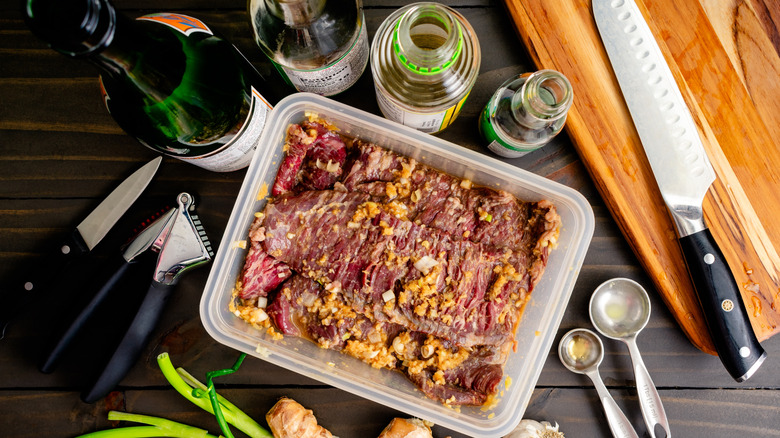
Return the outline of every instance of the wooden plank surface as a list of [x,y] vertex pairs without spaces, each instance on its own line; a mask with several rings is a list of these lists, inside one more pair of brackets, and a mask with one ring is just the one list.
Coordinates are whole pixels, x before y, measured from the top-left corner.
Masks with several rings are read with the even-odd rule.
[[[652,29],[688,104],[718,178],[704,201],[705,218],[735,277],[758,339],[765,339],[780,331],[780,257],[776,248],[780,241],[780,229],[772,225],[780,208],[780,199],[775,194],[780,186],[780,152],[776,140],[780,132],[778,66],[776,13],[769,2],[638,0],[639,5]],[[548,2],[536,0],[506,0],[506,4],[518,32],[538,68],[552,68],[563,72],[572,81],[576,97],[567,125],[573,143],[621,229],[685,333],[700,350],[715,353],[675,236],[674,226],[662,200],[595,25],[589,0],[566,0],[551,8]]]
[[[96,69],[50,51],[24,28],[14,0],[0,0],[0,285],[20,268],[36,262],[46,244],[67,232],[120,181],[155,155],[121,132],[104,109],[98,95]],[[167,385],[155,363],[157,353],[168,350],[174,363],[203,379],[205,372],[230,366],[238,353],[212,340],[202,327],[197,308],[209,269],[203,268],[184,276],[141,359],[110,397],[88,406],[77,397],[108,348],[99,335],[111,328],[109,324],[78,345],[55,373],[44,375],[35,368],[44,344],[76,296],[49,296],[36,311],[17,322],[0,344],[0,436],[29,437],[69,437],[119,425],[106,420],[108,409],[168,417],[219,433],[212,416],[191,405]],[[717,358],[701,353],[686,339],[617,225],[567,135],[562,135],[545,148],[521,158],[504,161],[575,188],[588,197],[596,216],[596,230],[557,338],[573,327],[591,327],[586,308],[593,288],[610,277],[625,276],[637,280],[649,290],[653,308],[651,321],[638,338],[640,350],[664,401],[675,435],[694,438],[727,436],[776,437],[780,400],[780,336],[763,342],[771,357],[747,384],[737,384],[726,373]],[[373,437],[395,416],[407,415],[322,384],[256,358],[248,358],[238,373],[217,380],[219,391],[260,421],[279,395],[290,396],[314,410],[321,422],[341,438]],[[170,202],[180,190],[198,195],[198,211],[211,240],[218,246],[244,173],[216,174],[166,157],[157,178],[127,216],[96,250],[96,258],[84,268],[91,272],[116,251],[139,221]],[[498,85],[511,75],[534,68],[527,52],[521,47],[500,0],[451,1],[477,30],[484,55],[479,79],[458,120],[441,137],[485,154],[476,129],[479,112]],[[558,422],[568,438],[608,436],[609,432],[594,390],[586,378],[567,371],[551,350],[526,412],[526,417]],[[275,73],[253,44],[241,1],[167,0],[158,2],[120,0],[116,3],[131,16],[158,10],[178,10],[201,18],[237,45],[256,67],[273,79]],[[600,371],[608,387],[642,436],[643,428],[628,353],[622,344],[605,339],[606,355]],[[354,87],[336,99],[378,115],[369,72]],[[407,1],[364,1],[370,38],[387,15]],[[465,437],[436,425],[434,437]],[[120,306],[104,317],[110,321],[123,314]]]

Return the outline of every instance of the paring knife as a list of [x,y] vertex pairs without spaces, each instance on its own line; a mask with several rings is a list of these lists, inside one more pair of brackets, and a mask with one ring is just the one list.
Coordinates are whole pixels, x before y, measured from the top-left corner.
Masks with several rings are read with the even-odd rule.
[[20,279],[3,292],[5,304],[0,310],[0,340],[4,337],[5,331],[9,323],[35,300],[50,290],[70,262],[90,252],[102,239],[145,189],[156,173],[163,157],[157,157],[133,173],[116,188],[78,225],[74,231],[63,241],[41,262],[22,275]]
[[39,367],[40,371],[44,373],[50,373],[54,371],[73,342],[87,326],[97,313],[103,310],[104,303],[114,294],[133,276],[137,275],[142,276],[146,275],[145,269],[151,270],[155,265],[143,262],[147,259],[151,260],[147,253],[157,245],[157,251],[162,243],[158,237],[165,234],[177,212],[175,208],[163,213],[156,219],[152,221],[127,244],[117,259],[110,262],[100,274],[104,274],[94,287],[96,291],[89,301],[65,328],[56,336],[55,340],[47,350]]
[[741,383],[752,376],[766,358],[766,354],[755,336],[738,287],[721,251],[704,221],[702,202],[716,175],[706,154],[695,124],[665,59],[639,9],[633,0],[593,0],[593,13],[600,33],[661,193],[675,223],[684,257],[701,305],[710,334],[722,363],[734,379]]

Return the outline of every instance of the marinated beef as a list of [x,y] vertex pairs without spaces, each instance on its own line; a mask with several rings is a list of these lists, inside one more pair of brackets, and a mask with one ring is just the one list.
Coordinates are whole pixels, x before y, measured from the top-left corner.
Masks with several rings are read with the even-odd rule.
[[[249,229],[249,248],[242,276],[236,288],[238,314],[251,322],[272,325],[283,334],[308,337],[322,347],[342,351],[375,366],[400,370],[429,397],[451,404],[482,405],[497,389],[524,305],[543,272],[550,250],[554,247],[561,222],[551,202],[523,202],[502,191],[473,186],[470,181],[457,178],[380,147],[357,140],[342,138],[326,123],[309,121],[289,127],[285,158],[276,177],[271,199]],[[257,308],[258,298],[267,304],[264,313]]]

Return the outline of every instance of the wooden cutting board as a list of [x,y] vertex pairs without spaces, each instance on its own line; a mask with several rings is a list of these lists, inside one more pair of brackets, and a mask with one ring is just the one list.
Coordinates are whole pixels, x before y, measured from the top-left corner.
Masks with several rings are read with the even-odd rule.
[[[780,179],[780,19],[780,0],[636,0],[663,52],[695,120],[717,177],[704,202],[705,219],[722,250],[741,290],[756,335],[761,341],[780,331]],[[575,97],[567,122],[568,133],[612,214],[663,299],[692,343],[704,352],[715,353],[675,236],[674,226],[661,197],[595,25],[589,0],[504,0],[517,31],[537,67],[559,70],[571,80]]]

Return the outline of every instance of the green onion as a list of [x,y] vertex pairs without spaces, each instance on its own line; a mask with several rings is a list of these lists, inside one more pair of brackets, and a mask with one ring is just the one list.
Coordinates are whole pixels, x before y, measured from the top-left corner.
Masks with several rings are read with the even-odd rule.
[[208,431],[170,420],[162,418],[144,415],[134,414],[116,411],[110,411],[108,414],[108,419],[114,421],[129,421],[138,423],[147,424],[147,426],[135,426],[99,431],[83,435],[76,438],[132,438],[155,437],[201,438],[217,438],[217,436],[209,434]]
[[[242,411],[183,370],[177,371],[173,366],[167,353],[162,353],[156,358],[163,374],[170,384],[184,397],[207,412],[217,415],[210,399],[205,396],[204,392],[214,392],[214,396],[225,420],[252,438],[273,438],[272,434],[263,428],[254,420]],[[216,375],[229,374],[228,370],[215,371]],[[239,366],[244,357],[240,357],[234,367],[233,372]],[[179,373],[185,374],[191,383],[187,383]]]
[[[204,385],[184,370],[174,368],[167,353],[161,353],[157,358],[161,371],[170,384],[182,395],[194,404],[215,415],[218,423],[226,438],[234,438],[227,423],[232,424],[252,438],[274,438],[271,434],[245,413],[216,392],[212,378],[234,373],[238,369],[246,356],[243,352],[231,368],[213,371],[206,374],[209,386]],[[205,430],[163,418],[115,411],[109,411],[108,419],[114,421],[128,421],[145,424],[148,426],[135,426],[99,431],[83,435],[76,438],[134,438],[157,437],[200,438],[224,438],[220,436],[212,435]]]

